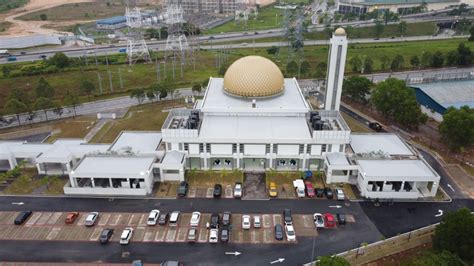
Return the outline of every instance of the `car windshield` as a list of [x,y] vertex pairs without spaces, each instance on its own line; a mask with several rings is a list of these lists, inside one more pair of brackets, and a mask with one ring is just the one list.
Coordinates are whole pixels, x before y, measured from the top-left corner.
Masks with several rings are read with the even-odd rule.
[[294,234],[294,231],[291,229],[288,230],[288,235],[291,236],[295,235]]

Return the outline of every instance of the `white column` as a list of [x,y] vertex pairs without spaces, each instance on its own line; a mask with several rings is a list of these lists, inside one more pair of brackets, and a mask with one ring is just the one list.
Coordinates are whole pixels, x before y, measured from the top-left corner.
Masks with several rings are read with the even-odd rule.
[[338,28],[333,34],[332,38],[330,40],[330,47],[328,57],[328,61],[327,78],[326,85],[325,106],[325,110],[339,110],[341,98],[342,86],[344,75],[345,64],[348,44],[346,34],[344,29]]

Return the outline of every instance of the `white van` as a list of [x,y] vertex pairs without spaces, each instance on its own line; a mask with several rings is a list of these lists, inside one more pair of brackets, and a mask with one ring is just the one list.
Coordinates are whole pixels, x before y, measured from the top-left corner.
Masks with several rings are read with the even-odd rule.
[[179,219],[180,215],[180,212],[178,211],[173,211],[170,216],[169,223],[170,226],[177,226],[178,224]]

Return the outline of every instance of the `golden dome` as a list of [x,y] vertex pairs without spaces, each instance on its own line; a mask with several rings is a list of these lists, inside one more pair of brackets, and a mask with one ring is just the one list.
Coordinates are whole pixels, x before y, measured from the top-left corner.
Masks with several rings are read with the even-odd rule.
[[232,95],[244,97],[264,97],[273,96],[282,93],[284,88],[284,77],[277,65],[276,65],[269,59],[259,56],[247,56],[237,60],[229,66],[224,76],[224,91]]
[[346,31],[342,28],[339,28],[335,30],[334,35],[337,36],[344,36],[346,35]]

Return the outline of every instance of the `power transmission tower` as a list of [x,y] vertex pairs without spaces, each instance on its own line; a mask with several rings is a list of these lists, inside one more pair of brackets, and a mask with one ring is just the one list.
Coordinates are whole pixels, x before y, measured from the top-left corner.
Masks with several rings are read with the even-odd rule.
[[143,21],[141,11],[137,6],[131,9],[127,5],[125,15],[126,17],[128,29],[129,30],[127,44],[127,60],[130,66],[134,64],[139,60],[143,60],[148,63],[151,63],[151,57],[146,43],[140,31],[143,25]]

